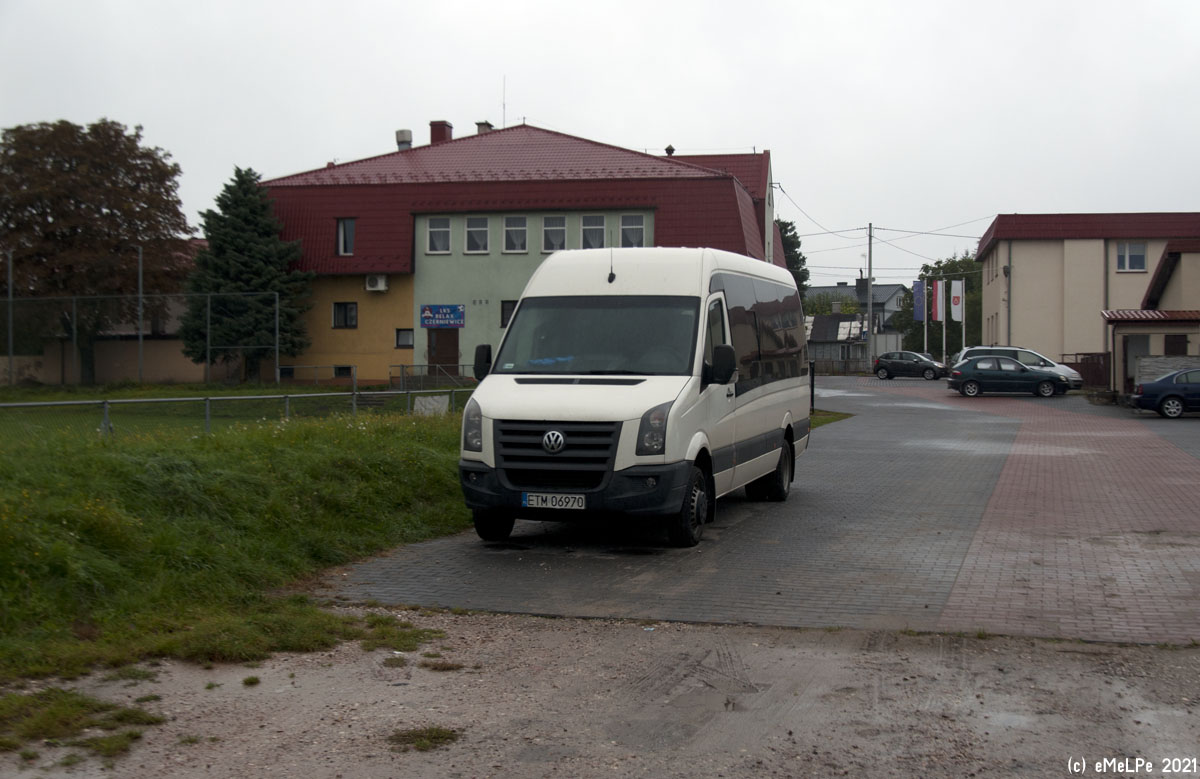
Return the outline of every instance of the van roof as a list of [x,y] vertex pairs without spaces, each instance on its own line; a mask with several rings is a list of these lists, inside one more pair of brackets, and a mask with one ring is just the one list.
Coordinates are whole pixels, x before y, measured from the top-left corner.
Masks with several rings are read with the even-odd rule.
[[[617,295],[668,295],[707,296],[709,288],[709,276],[716,271],[726,271],[759,277],[794,287],[793,276],[784,269],[765,262],[726,251],[704,248],[642,247],[568,250],[556,252],[543,261],[531,278],[522,296]],[[609,282],[610,271],[615,277]]]

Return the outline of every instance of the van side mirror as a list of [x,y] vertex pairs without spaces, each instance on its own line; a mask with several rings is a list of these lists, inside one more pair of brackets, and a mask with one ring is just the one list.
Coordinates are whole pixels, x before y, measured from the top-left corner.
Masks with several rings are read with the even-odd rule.
[[713,361],[711,373],[713,383],[723,385],[729,383],[736,370],[736,356],[732,346],[724,344],[714,346]]
[[492,352],[490,344],[481,344],[476,346],[473,368],[473,374],[476,380],[480,381],[489,374],[492,366]]

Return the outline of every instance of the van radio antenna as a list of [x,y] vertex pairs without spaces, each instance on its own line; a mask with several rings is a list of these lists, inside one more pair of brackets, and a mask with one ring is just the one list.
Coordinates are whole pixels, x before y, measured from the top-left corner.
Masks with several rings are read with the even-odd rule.
[[608,283],[614,283],[616,276],[614,271],[613,260],[613,250],[610,245],[610,272],[608,276]]

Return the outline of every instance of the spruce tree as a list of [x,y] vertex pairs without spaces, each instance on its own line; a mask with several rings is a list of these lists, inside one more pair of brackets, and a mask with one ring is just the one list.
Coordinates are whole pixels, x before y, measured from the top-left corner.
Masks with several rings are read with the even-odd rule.
[[195,267],[188,279],[188,309],[180,329],[185,355],[199,364],[211,355],[211,363],[242,363],[244,378],[257,382],[262,360],[274,357],[276,324],[275,292],[279,302],[278,320],[279,354],[297,357],[310,345],[302,315],[310,307],[306,300],[314,274],[292,269],[301,256],[300,242],[284,242],[259,175],[251,169],[235,168],[235,174],[216,199],[217,210],[206,210],[202,215],[202,229],[208,244],[196,257]]

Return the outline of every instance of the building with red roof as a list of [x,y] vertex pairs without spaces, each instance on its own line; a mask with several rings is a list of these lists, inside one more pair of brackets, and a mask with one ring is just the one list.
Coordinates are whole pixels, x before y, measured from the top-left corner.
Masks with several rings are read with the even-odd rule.
[[654,156],[523,124],[501,130],[479,122],[476,134],[455,139],[449,122],[431,122],[430,145],[411,147],[411,132],[399,131],[397,152],[264,181],[287,240],[301,241],[301,268],[317,273],[308,324],[313,346],[296,363],[357,368],[360,382],[388,379],[412,365],[437,365],[448,371],[467,361],[476,343],[496,343],[528,278],[548,253],[559,248],[653,245],[714,247],[784,265],[774,222],[769,153],[694,157]]
[[1138,358],[1153,355],[1200,356],[1200,318],[1191,316],[1200,308],[1200,213],[1158,213],[1070,214],[1003,214],[996,217],[981,239],[977,256],[983,275],[983,339],[986,344],[1017,345],[1034,349],[1052,358],[1071,362],[1077,354],[1108,354],[1110,359],[1109,387],[1128,393],[1134,383]]

